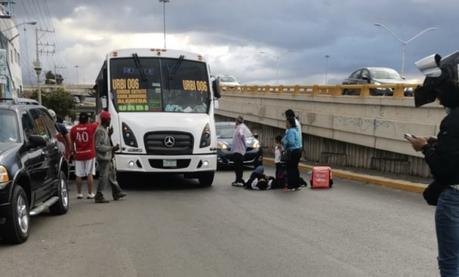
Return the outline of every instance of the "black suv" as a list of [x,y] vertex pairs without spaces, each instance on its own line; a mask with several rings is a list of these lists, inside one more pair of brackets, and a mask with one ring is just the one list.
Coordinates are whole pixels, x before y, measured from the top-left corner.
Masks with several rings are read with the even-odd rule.
[[57,134],[54,122],[45,107],[38,105],[30,105],[13,100],[0,99],[0,236],[7,241],[13,243],[22,243],[29,237],[30,216],[36,215],[48,209],[52,214],[65,214],[69,207],[68,182],[68,167],[58,147]]

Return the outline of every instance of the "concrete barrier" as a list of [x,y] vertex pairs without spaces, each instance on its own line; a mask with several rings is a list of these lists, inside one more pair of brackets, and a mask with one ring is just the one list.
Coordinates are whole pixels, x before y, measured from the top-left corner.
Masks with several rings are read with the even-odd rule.
[[[381,186],[394,189],[405,191],[418,193],[422,193],[428,184],[418,183],[388,178],[356,173],[344,170],[332,169],[334,178],[338,178],[350,180],[360,182],[366,184]],[[305,173],[311,171],[313,166],[301,163],[299,165],[300,172]],[[274,159],[270,158],[264,158],[264,164],[270,165],[274,165]]]

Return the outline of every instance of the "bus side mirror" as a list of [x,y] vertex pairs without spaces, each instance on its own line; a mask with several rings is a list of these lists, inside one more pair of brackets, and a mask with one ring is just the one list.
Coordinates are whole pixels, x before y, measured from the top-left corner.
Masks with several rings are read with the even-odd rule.
[[213,88],[214,97],[218,99],[219,98],[221,97],[221,93],[220,82],[218,79],[216,79],[212,81],[212,90]]

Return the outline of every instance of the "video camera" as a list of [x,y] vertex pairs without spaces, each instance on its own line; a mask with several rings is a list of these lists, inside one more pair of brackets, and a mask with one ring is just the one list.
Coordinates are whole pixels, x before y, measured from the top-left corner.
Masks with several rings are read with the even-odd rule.
[[415,90],[414,98],[416,107],[418,107],[433,102],[438,98],[440,100],[440,104],[446,107],[453,108],[459,106],[459,82],[458,84],[459,51],[458,51],[443,58],[439,54],[434,54],[417,61],[415,64],[420,71],[426,76],[422,86],[418,86]]

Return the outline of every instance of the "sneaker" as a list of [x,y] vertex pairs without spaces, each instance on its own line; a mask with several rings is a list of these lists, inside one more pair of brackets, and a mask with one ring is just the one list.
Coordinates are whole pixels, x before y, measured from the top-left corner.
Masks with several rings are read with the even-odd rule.
[[82,193],[78,193],[77,195],[77,199],[83,199],[83,194]]
[[118,200],[126,196],[127,195],[126,193],[121,191],[122,192],[115,193],[112,195],[114,200]]
[[103,194],[99,192],[98,192],[94,199],[95,203],[109,203],[110,201],[104,198]]
[[93,193],[91,193],[87,195],[87,199],[94,199],[95,198],[95,194]]
[[110,201],[106,199],[102,196],[103,197],[98,198],[94,198],[96,204],[97,203],[109,203]]

